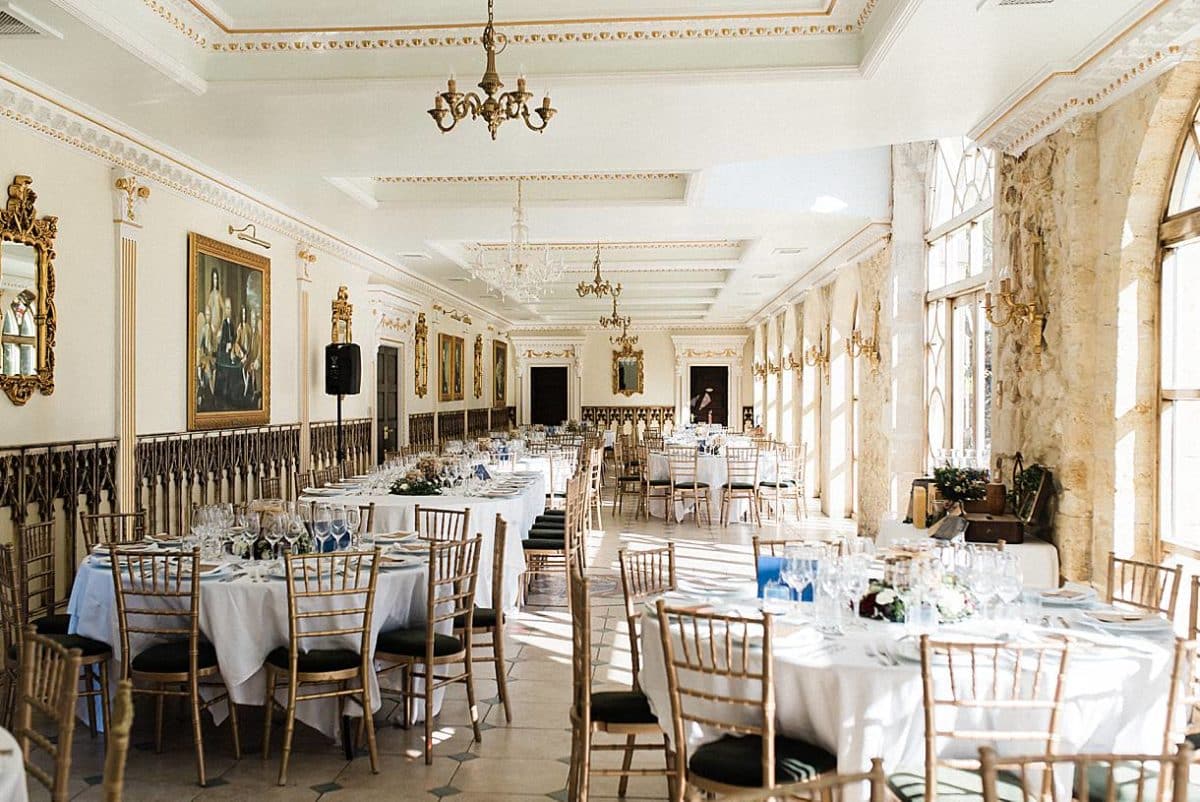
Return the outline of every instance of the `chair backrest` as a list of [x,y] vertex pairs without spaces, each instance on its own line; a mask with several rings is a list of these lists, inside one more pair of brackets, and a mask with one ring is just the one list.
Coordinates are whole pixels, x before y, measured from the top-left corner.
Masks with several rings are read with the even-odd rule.
[[[847,789],[858,793],[857,799],[864,799],[868,802],[884,802],[887,797],[887,776],[881,758],[872,758],[870,771],[858,773],[827,772],[811,780],[787,784],[771,791],[751,790],[720,795],[721,802],[773,802],[780,799],[807,799],[825,802],[839,802],[847,797]],[[862,794],[862,785],[867,785],[867,794]]]
[[84,538],[85,548],[89,551],[98,544],[126,544],[144,540],[146,533],[146,517],[143,511],[138,513],[110,513],[84,514],[80,516]]
[[[1075,799],[1116,800],[1123,802],[1185,802],[1190,797],[1188,780],[1193,754],[1192,745],[1185,743],[1176,754],[1099,754],[1039,755],[999,757],[992,746],[980,747],[979,762],[983,802],[1012,802],[1023,799],[1027,802],[1071,802]],[[1074,771],[1058,773],[1075,777],[1074,787],[1059,788],[1060,783],[1049,781],[1059,768]]]
[[[935,802],[938,764],[977,770],[977,759],[939,759],[939,738],[955,741],[1035,743],[1045,756],[1056,753],[1063,700],[1064,680],[1071,646],[1068,640],[1053,640],[1034,644],[941,642],[922,634],[920,646],[925,732],[925,792],[927,802]],[[987,720],[988,724],[959,730],[954,725],[957,715],[963,714]]]
[[[22,601],[18,583],[14,547],[10,544],[2,544],[0,548],[0,632],[3,636],[3,652],[0,652],[0,660],[13,663],[13,677],[19,669],[25,623]],[[10,717],[13,711],[9,710],[5,713]]]
[[320,648],[313,641],[326,642],[333,638],[346,643],[338,648],[354,648],[362,656],[364,667],[370,664],[372,649],[371,622],[381,551],[377,548],[372,551],[350,551],[286,556],[289,627],[289,654],[291,675],[296,676],[299,652]]
[[[38,635],[30,628],[24,633],[17,718],[14,736],[24,755],[25,771],[48,789],[54,802],[65,802],[69,797],[69,779],[81,658],[79,649],[69,650],[53,640]],[[34,714],[41,719],[52,721],[56,728],[56,738],[49,738],[34,728]],[[52,767],[51,772],[43,768],[44,760],[33,757],[35,749],[47,755]]]
[[103,780],[104,802],[122,802],[123,796],[125,768],[131,734],[134,712],[132,697],[132,680],[121,680],[112,702],[112,721],[107,723],[107,740]]
[[56,544],[53,520],[38,524],[27,524],[19,527],[14,540],[14,551],[17,591],[20,595],[25,621],[34,621],[56,612],[60,606],[56,591],[56,567],[57,563]]
[[748,485],[752,488],[756,487],[758,482],[759,448],[726,448],[725,450],[727,469],[727,480],[728,484]]
[[599,447],[588,450],[589,491],[593,494],[599,494],[601,490],[601,486],[603,463],[603,447]]
[[429,560],[426,621],[426,651],[432,665],[435,632],[446,627],[440,626],[445,622],[466,621],[464,628],[468,631],[472,628],[482,536],[477,535],[459,540],[429,541]]
[[280,477],[260,477],[258,483],[258,498],[263,499],[279,499],[283,498],[281,487],[281,481]]
[[759,558],[763,556],[779,557],[784,556],[787,548],[793,546],[810,546],[826,548],[836,548],[839,556],[844,554],[846,545],[845,540],[840,539],[830,540],[808,539],[772,539],[764,538],[754,535],[752,539],[752,545],[755,569],[757,569]]
[[592,650],[591,637],[590,582],[576,564],[570,564],[567,571],[568,597],[572,627],[572,719],[584,722],[590,721],[592,669],[591,660]]
[[585,477],[577,475],[568,480],[566,493],[567,497],[566,512],[564,518],[564,541],[569,564],[579,566],[581,570],[586,561],[583,556],[586,545],[586,520],[588,489]]
[[774,766],[775,707],[772,668],[772,616],[768,614],[753,618],[672,607],[661,599],[657,603],[657,616],[665,661],[675,744],[686,744],[688,730],[695,724],[724,734],[761,736],[762,741],[762,788],[774,788]]
[[806,458],[806,444],[792,445],[778,444],[773,447],[776,461],[776,482],[790,481],[803,484]]
[[198,548],[187,551],[146,551],[115,548],[112,554],[112,569],[121,646],[122,666],[121,679],[130,679],[132,659],[143,649],[154,642],[187,640],[189,644],[189,672],[195,675],[198,661],[200,582],[198,576],[200,561]]
[[376,507],[375,502],[370,502],[364,505],[359,505],[360,514],[359,533],[362,534],[372,533],[374,529],[375,511]]
[[469,528],[470,509],[454,510],[427,508],[417,505],[415,509],[416,530],[420,536],[426,539],[438,541],[451,540],[462,540],[466,538]]
[[330,469],[326,468],[318,468],[311,471],[315,487],[323,487],[329,484],[331,480],[331,476]]
[[650,450],[663,450],[665,442],[664,437],[658,434],[650,434],[643,438],[643,441]]
[[301,471],[297,470],[294,475],[294,483],[295,493],[297,498],[302,494],[305,489],[318,486],[312,470]]
[[667,448],[667,455],[670,479],[672,484],[691,484],[697,481],[698,467],[698,453],[696,449],[691,447],[676,447]]
[[638,622],[640,618],[640,603],[649,597],[675,590],[677,586],[675,544],[670,542],[666,547],[648,550],[633,550],[621,549],[618,554],[630,645],[631,660],[634,688],[638,687],[638,678],[640,670],[640,653],[638,631]]
[[1161,613],[1170,618],[1174,616],[1183,568],[1179,565],[1171,567],[1117,557],[1110,551],[1106,592],[1106,600],[1110,603],[1125,604],[1145,611]]
[[1200,633],[1200,574],[1193,576],[1191,582],[1191,595],[1190,610],[1188,628],[1188,638],[1191,640],[1197,640]]
[[501,622],[504,605],[504,568],[506,548],[507,524],[501,514],[497,513],[495,517],[492,570],[492,590],[491,607],[496,613],[497,622]]

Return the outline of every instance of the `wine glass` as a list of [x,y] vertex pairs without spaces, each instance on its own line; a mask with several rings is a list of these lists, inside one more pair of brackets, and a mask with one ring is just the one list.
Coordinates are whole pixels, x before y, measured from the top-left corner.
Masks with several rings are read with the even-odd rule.
[[313,515],[313,524],[314,538],[316,545],[316,552],[321,553],[326,551],[327,540],[331,531],[332,512],[328,504],[318,504],[315,509]]
[[827,557],[818,563],[816,574],[817,587],[825,607],[829,607],[830,621],[819,621],[819,628],[822,633],[833,636],[839,636],[843,634],[841,627],[841,605],[840,601],[841,581],[841,559],[834,557]]
[[333,504],[331,508],[330,530],[333,544],[330,551],[335,551],[349,547],[349,535],[347,531],[347,523],[346,519],[345,508],[341,505]]
[[1020,598],[1023,591],[1023,577],[1020,563],[1014,554],[1003,553],[999,554],[999,570],[996,576],[995,593],[1008,612],[1012,611],[1014,603]]
[[350,535],[348,546],[356,549],[360,544],[361,540],[361,534],[360,529],[362,522],[362,513],[361,508],[356,505],[347,505],[345,508],[345,525]]
[[270,545],[271,551],[272,559],[279,555],[279,550],[278,546],[286,531],[281,515],[277,513],[268,513],[265,518],[263,528],[263,533],[264,537]]
[[994,551],[986,549],[974,549],[969,570],[970,586],[973,593],[979,601],[984,618],[989,618],[990,601],[996,590],[997,568]]
[[865,626],[857,620],[861,610],[861,601],[869,586],[869,558],[861,553],[842,559],[843,569],[839,574],[841,590],[845,593],[851,603],[851,608],[854,613],[853,621],[850,626],[854,629],[859,629]]

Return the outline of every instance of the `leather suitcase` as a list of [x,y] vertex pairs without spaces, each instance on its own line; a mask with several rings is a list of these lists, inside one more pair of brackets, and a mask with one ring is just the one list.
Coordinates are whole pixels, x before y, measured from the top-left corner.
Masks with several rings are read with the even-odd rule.
[[966,513],[962,516],[967,522],[965,537],[966,542],[985,543],[994,543],[1002,539],[1008,544],[1020,544],[1024,542],[1025,528],[1025,522],[1020,518],[1014,515],[995,515],[983,513]]

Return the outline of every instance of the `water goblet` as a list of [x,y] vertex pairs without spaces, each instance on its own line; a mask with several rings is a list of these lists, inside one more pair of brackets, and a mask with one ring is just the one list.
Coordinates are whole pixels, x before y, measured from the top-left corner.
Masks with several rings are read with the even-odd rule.
[[332,512],[328,504],[321,503],[317,505],[313,513],[313,528],[316,552],[320,553],[326,551],[327,541],[331,532]]
[[828,620],[818,620],[818,627],[822,633],[832,636],[839,636],[843,634],[841,626],[841,605],[840,601],[841,581],[840,570],[841,572],[840,558],[828,557],[819,562],[816,573],[816,582],[822,604],[826,609]]
[[280,514],[276,513],[270,513],[265,517],[263,528],[263,533],[264,537],[270,545],[272,558],[278,556],[279,552],[279,544],[283,537],[286,531]]
[[866,627],[858,620],[861,613],[861,601],[869,586],[869,558],[864,554],[859,554],[842,559],[843,569],[839,574],[841,589],[848,597],[853,615],[850,629],[860,629]]
[[1001,553],[999,557],[999,570],[996,576],[995,585],[995,593],[1004,607],[1005,611],[1011,614],[1015,602],[1020,598],[1023,591],[1023,578],[1019,560],[1013,554]]
[[345,507],[336,504],[331,506],[330,530],[332,537],[332,547],[328,550],[333,551],[348,548],[350,538],[347,528],[347,524]]
[[360,530],[362,523],[362,512],[361,508],[355,505],[347,505],[345,508],[345,524],[350,536],[348,546],[352,548],[357,548],[361,542],[361,534]]

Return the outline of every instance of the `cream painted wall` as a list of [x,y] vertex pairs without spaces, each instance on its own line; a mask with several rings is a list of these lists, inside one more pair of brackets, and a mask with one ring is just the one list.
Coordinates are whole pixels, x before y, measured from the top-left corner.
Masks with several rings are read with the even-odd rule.
[[[435,412],[450,412],[493,407],[494,368],[492,363],[493,343],[498,340],[506,341],[504,335],[492,322],[480,320],[474,317],[469,325],[427,308],[426,321],[429,328],[428,345],[428,393],[422,398],[415,398],[414,379],[411,356],[404,369],[403,388],[406,395],[407,414]],[[465,398],[461,401],[438,402],[438,333],[463,337],[465,358],[464,391]],[[473,374],[474,345],[477,334],[483,336],[483,375],[482,394],[477,400],[474,395]],[[508,376],[506,406],[515,405],[514,351],[510,345],[507,369]]]
[[673,406],[675,402],[675,354],[670,331],[634,331],[630,333],[639,337],[635,348],[643,351],[645,377],[643,393],[627,396],[612,393],[612,354],[615,348],[609,340],[610,334],[606,331],[587,332],[582,357],[583,372],[581,397],[583,406]]

